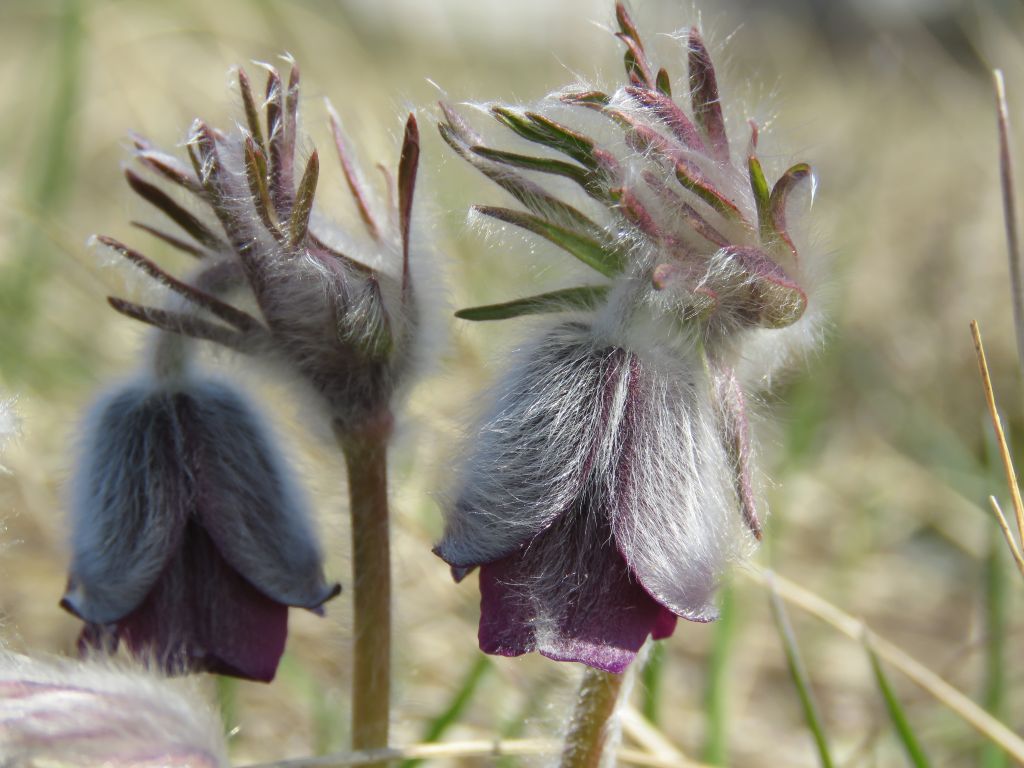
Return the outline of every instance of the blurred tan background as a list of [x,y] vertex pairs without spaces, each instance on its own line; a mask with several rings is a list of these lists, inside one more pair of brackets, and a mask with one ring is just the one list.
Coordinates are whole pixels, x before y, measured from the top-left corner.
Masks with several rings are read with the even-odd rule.
[[[819,250],[834,260],[832,330],[828,345],[765,404],[760,436],[772,515],[768,540],[756,559],[858,616],[1018,729],[1024,728],[1024,588],[983,505],[988,493],[1006,494],[985,436],[984,406],[967,322],[981,321],[999,398],[1018,444],[1024,432],[1020,378],[1015,358],[998,179],[990,66],[1005,68],[1012,116],[1024,130],[1024,6],[1017,0],[788,0],[784,2],[718,1],[700,8],[719,66],[724,99],[742,100],[767,127],[781,167],[791,158],[810,160],[820,179],[813,217]],[[436,243],[454,307],[529,293],[550,255],[514,237],[487,239],[464,223],[468,204],[499,200],[497,190],[449,155],[432,126],[436,99],[530,102],[582,75],[609,84],[620,81],[621,50],[600,25],[612,21],[611,0],[337,0],[178,0],[0,0],[0,383],[19,398],[23,434],[2,460],[11,473],[0,477],[0,517],[9,529],[0,562],[0,614],[5,637],[15,649],[72,653],[78,625],[57,607],[66,566],[64,495],[81,410],[106,383],[139,367],[143,330],[106,308],[105,294],[140,295],[140,283],[85,247],[95,231],[120,237],[175,267],[182,263],[127,225],[131,217],[155,218],[131,197],[121,175],[129,128],[178,150],[194,116],[223,126],[239,116],[229,67],[290,52],[302,66],[304,125],[322,154],[321,209],[352,221],[326,132],[323,96],[336,104],[365,164],[394,164],[404,112],[417,107],[424,136],[422,203],[434,214]],[[414,392],[393,461],[397,591],[395,742],[419,741],[470,676],[479,683],[445,739],[556,735],[579,670],[535,657],[478,662],[476,578],[456,587],[429,548],[441,527],[436,497],[469,401],[496,374],[496,364],[522,330],[514,322],[470,328],[453,319],[439,372]],[[730,622],[680,626],[657,673],[635,686],[634,701],[687,756],[738,766],[810,766],[818,764],[762,589],[739,577],[731,594]],[[206,683],[222,699],[238,763],[292,757],[345,747],[348,601],[343,593],[324,620],[294,611],[288,656],[274,684]],[[905,764],[860,645],[793,609],[794,623],[838,762],[846,767]],[[227,364],[266,395],[316,498],[333,576],[349,582],[343,465],[292,393],[237,364]],[[1007,765],[956,715],[892,671],[892,682],[936,766]],[[655,32],[678,30],[699,18],[689,3],[634,0],[634,15],[670,70],[681,74],[685,57]]]

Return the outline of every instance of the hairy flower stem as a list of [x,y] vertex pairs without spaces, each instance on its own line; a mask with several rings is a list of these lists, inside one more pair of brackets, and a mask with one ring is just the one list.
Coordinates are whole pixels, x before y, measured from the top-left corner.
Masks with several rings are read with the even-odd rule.
[[357,433],[335,429],[337,440],[344,454],[347,466],[351,514],[355,640],[354,644],[351,729],[353,750],[385,748],[388,741],[390,690],[391,586],[387,484],[387,446],[392,424],[390,413]]
[[596,768],[600,765],[602,753],[609,735],[609,728],[617,703],[625,674],[616,674],[593,668],[587,667],[578,693],[576,706],[570,725],[560,763],[560,768]]

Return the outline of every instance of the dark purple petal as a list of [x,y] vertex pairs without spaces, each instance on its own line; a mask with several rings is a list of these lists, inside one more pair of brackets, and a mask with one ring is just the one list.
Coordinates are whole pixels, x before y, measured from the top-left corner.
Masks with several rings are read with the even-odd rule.
[[599,511],[580,506],[532,541],[522,551],[495,563],[483,565],[480,572],[481,610],[479,640],[482,651],[496,655],[515,656],[533,650],[557,661],[576,661],[617,674],[625,670],[649,636],[667,637],[676,618],[654,600],[633,577],[611,539],[606,523],[602,524]]
[[222,557],[206,532],[197,524],[190,522],[183,545],[142,605],[111,627],[105,628],[89,625],[83,630],[82,643],[107,650],[110,642],[123,641],[133,655],[156,664],[168,674],[207,671],[265,682],[272,680],[284,649],[287,632],[287,607],[266,597],[232,569]]

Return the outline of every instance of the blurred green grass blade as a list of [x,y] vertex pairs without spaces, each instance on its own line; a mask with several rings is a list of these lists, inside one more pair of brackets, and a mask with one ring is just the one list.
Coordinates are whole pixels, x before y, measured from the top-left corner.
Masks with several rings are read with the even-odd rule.
[[877,684],[885,702],[888,713],[898,736],[906,751],[910,764],[918,768],[927,768],[931,765],[903,710],[902,706],[894,693],[875,650],[872,646],[869,637],[865,634],[864,643]]
[[[39,121],[44,127],[31,151],[33,158],[26,170],[24,201],[29,213],[13,239],[10,260],[0,275],[0,306],[4,307],[6,324],[0,339],[0,357],[4,362],[4,376],[29,381],[38,386],[46,378],[45,363],[39,360],[31,334],[36,325],[34,320],[39,308],[39,290],[52,271],[56,257],[50,238],[44,230],[45,223],[57,220],[73,189],[76,166],[76,145],[75,126],[80,100],[84,38],[82,19],[82,3],[78,0],[65,0],[55,5],[57,9],[53,22],[56,58],[50,67],[40,66],[36,73],[44,79],[36,85],[44,99],[52,82],[52,100],[47,114]],[[68,375],[66,360],[52,362],[62,367],[61,375]],[[81,350],[82,362],[89,357],[89,350]]]
[[[991,518],[987,518],[987,554],[983,563],[982,585],[984,604],[985,638],[984,658],[985,676],[982,702],[985,710],[1002,721],[1007,721],[1007,679],[1005,639],[1008,629],[1009,594],[1007,580],[1006,565],[1001,556],[1006,550],[1006,545],[998,526]],[[991,487],[998,488],[1006,484],[999,447],[991,419],[984,417],[982,424],[984,439],[984,462]],[[1007,753],[993,742],[986,741],[981,749],[979,768],[1006,768],[1010,765]],[[1006,437],[1012,440],[1012,433]]]
[[832,758],[821,718],[813,697],[808,674],[799,653],[794,633],[784,606],[775,587],[772,575],[766,572],[773,616],[784,650],[789,671],[797,690],[808,727],[812,734],[818,751],[820,762],[823,768],[834,768],[835,764]]
[[[452,725],[456,723],[470,702],[485,674],[493,667],[489,658],[480,654],[465,676],[461,684],[456,690],[448,705],[434,720],[430,722],[422,740],[423,744],[437,742]],[[422,763],[422,758],[404,760],[401,764],[401,768],[412,768]]]
[[347,719],[338,716],[338,705],[328,694],[318,677],[299,661],[286,652],[281,660],[277,676],[307,704],[312,734],[312,751],[314,755],[322,755],[337,751],[342,748],[347,736],[346,730],[343,726]]
[[641,671],[642,693],[641,711],[646,719],[654,725],[660,725],[660,715],[662,684],[665,660],[665,647],[663,642],[653,640],[647,660]]
[[[550,701],[549,693],[555,686],[552,680],[548,678],[542,678],[526,696],[522,708],[500,728],[500,736],[502,740],[508,740],[520,738],[525,734],[527,725]],[[494,763],[494,768],[514,768],[519,765],[519,758],[505,755],[498,758]]]
[[735,589],[729,584],[721,592],[720,614],[715,626],[705,694],[705,707],[707,722],[703,761],[712,765],[726,765],[728,760],[728,680],[737,623]]
[[238,681],[234,678],[218,674],[216,678],[216,697],[223,728],[226,735],[230,736],[236,727],[238,719],[238,700],[237,693]]
[[[1011,674],[1006,665],[1006,640],[1008,632],[1008,615],[1010,598],[1005,550],[1006,545],[995,524],[990,524],[988,539],[989,552],[984,563],[984,589],[986,636],[985,649],[985,687],[983,701],[986,710],[1000,720],[1007,721],[1008,680]],[[1006,751],[987,740],[982,749],[980,768],[1008,768],[1010,764]]]
[[608,294],[610,286],[604,285],[596,285],[564,289],[496,304],[461,309],[454,313],[457,318],[475,321],[486,321],[506,319],[527,315],[577,310],[593,310]]

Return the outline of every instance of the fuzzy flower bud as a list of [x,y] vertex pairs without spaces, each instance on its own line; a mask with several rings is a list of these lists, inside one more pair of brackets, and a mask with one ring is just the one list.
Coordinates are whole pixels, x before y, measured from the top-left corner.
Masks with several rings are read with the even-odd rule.
[[[389,411],[390,399],[411,365],[419,326],[417,296],[410,274],[410,230],[420,142],[414,117],[408,118],[395,185],[387,174],[389,190],[382,203],[371,200],[347,151],[336,114],[330,113],[344,172],[366,230],[366,244],[354,246],[313,213],[319,174],[319,157],[315,149],[302,165],[296,153],[302,141],[298,130],[299,70],[294,64],[287,82],[269,65],[262,117],[245,71],[238,72],[246,125],[226,134],[197,119],[188,138],[189,165],[158,150],[142,138],[135,138],[136,157],[144,172],[126,170],[127,181],[136,193],[163,213],[186,237],[144,225],[146,231],[204,262],[199,275],[188,283],[169,275],[145,256],[108,237],[99,240],[184,299],[188,311],[172,311],[110,298],[115,310],[167,331],[210,341],[280,362],[306,380],[321,398],[337,427],[344,432],[377,422]],[[225,302],[221,296],[247,288],[259,312],[258,318]],[[181,205],[154,180],[178,186],[196,199],[196,211]]]
[[0,762],[6,766],[58,765],[73,768],[220,768],[228,765],[219,720],[207,705],[180,687],[140,671],[131,671],[101,664],[58,660],[47,662],[0,650]]
[[288,605],[318,611],[341,587],[324,582],[321,556],[303,499],[275,450],[273,439],[244,399],[225,383],[188,377],[173,384],[148,380],[121,387],[98,403],[87,426],[81,459],[72,488],[72,564],[62,606],[86,622],[80,644],[109,651],[123,641],[134,655],[151,661],[169,673],[206,670],[262,681],[272,680],[286,641]]
[[[628,83],[611,94],[581,86],[560,91],[535,111],[491,105],[490,114],[519,139],[519,147],[495,149],[458,113],[446,105],[440,134],[457,153],[511,195],[524,209],[477,205],[476,217],[514,225],[563,249],[597,273],[594,283],[456,313],[473,321],[562,312],[563,317],[523,346],[500,383],[467,451],[437,551],[459,578],[480,565],[482,650],[512,656],[532,650],[614,672],[623,671],[646,639],[671,635],[677,617],[704,622],[716,617],[713,594],[729,562],[745,554],[762,535],[753,483],[745,391],[814,336],[818,305],[811,306],[813,277],[790,232],[789,204],[796,189],[810,180],[809,166],[796,164],[769,185],[757,154],[758,132],[753,123],[747,148],[737,152],[728,135],[715,70],[698,31],[688,32],[686,99],[675,98],[668,70],[655,68],[626,9],[619,3],[616,12]],[[550,191],[579,188],[578,202]]]

